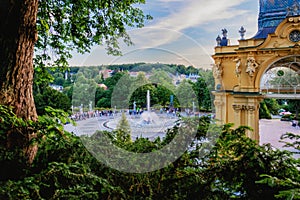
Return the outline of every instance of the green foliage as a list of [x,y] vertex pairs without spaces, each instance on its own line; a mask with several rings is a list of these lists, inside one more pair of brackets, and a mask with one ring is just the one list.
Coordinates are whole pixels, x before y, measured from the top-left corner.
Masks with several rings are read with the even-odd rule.
[[146,84],[136,89],[132,94],[130,98],[130,107],[132,107],[134,100],[136,103],[137,107],[139,107],[146,108],[147,106],[146,95],[147,97],[147,90],[151,91],[150,92],[151,100],[151,106],[158,103],[158,100],[156,96],[156,88],[151,84]]
[[[22,150],[23,145],[25,145],[25,142],[28,143],[25,139],[22,133],[25,132],[30,132],[33,125],[33,121],[25,121],[19,118],[13,113],[12,108],[0,105],[0,181],[5,180],[9,178],[14,179],[21,177],[23,177],[26,172],[27,167],[26,166],[26,162]],[[20,140],[24,141],[24,144],[19,147],[20,148],[15,148],[16,144],[12,143],[13,144],[8,144],[8,136],[14,139],[18,138],[22,138]]]
[[41,89],[46,87],[49,86],[50,83],[54,81],[54,77],[52,75],[49,70],[43,67],[35,67],[34,72],[34,86],[33,84],[34,93],[39,93]]
[[271,146],[269,145],[258,146],[256,143],[245,136],[245,127],[241,127],[235,130],[227,129],[220,137],[216,145],[215,156],[211,156],[209,162],[209,168],[208,172],[211,171],[210,175],[213,177],[212,182],[216,188],[217,185],[218,190],[223,190],[227,188],[226,193],[230,196],[237,198],[242,197],[246,199],[273,199],[278,192],[285,189],[285,186],[279,187],[272,187],[269,185],[256,184],[260,180],[262,174],[267,174],[285,179],[292,179],[299,183],[299,178],[295,178],[295,174],[299,173],[299,168],[294,164],[298,162],[292,157],[290,152],[277,150],[273,150]]
[[271,114],[267,106],[265,101],[263,101],[260,103],[259,114],[259,118],[262,119],[269,119],[273,118],[271,116]]
[[294,113],[295,113],[295,117],[298,119],[300,119],[300,114],[299,116],[300,112],[300,100],[288,100],[288,105],[286,109],[291,112]]
[[[146,90],[151,89],[151,105],[159,105],[163,107],[169,106],[170,100],[170,95],[174,95],[174,105],[179,106],[178,99],[175,94],[175,86],[172,82],[171,76],[175,76],[175,71],[179,69],[177,65],[136,63],[134,64],[130,64],[87,67],[82,68],[72,67],[68,70],[73,75],[68,77],[68,79],[64,81],[64,88],[63,93],[67,95],[73,102],[74,106],[82,104],[87,107],[90,101],[95,102],[95,106],[101,108],[113,108],[116,106],[119,108],[131,108],[135,100],[138,107],[145,107],[146,105],[145,98]],[[211,110],[211,101],[210,91],[213,89],[214,81],[211,71],[197,70],[191,67],[182,66],[181,72],[186,73],[190,70],[201,73],[201,77],[194,83],[190,82],[199,102],[200,109]],[[54,82],[59,82],[65,74],[57,68],[53,68],[52,71],[46,71],[54,77]],[[149,78],[146,78],[146,74],[143,72],[138,73],[138,77],[131,77],[126,70],[132,71],[137,70],[139,66],[151,74]],[[104,80],[99,73],[100,70],[106,69],[106,68],[115,70],[114,71],[113,75]],[[109,88],[106,90],[96,86],[100,83],[104,84]]]
[[193,101],[197,106],[197,97],[195,92],[193,89],[193,84],[191,81],[183,80],[180,84],[176,89],[176,95],[179,102],[179,105],[183,108],[192,108],[193,104]]
[[261,175],[261,180],[255,183],[267,185],[273,188],[283,188],[279,190],[278,194],[275,195],[275,198],[280,199],[292,200],[295,199],[300,199],[300,190],[299,175],[299,171],[296,171],[295,176],[296,176],[296,180],[292,180],[289,178],[279,178],[268,175]]
[[[89,153],[85,149],[78,137],[63,131],[63,127],[62,123],[69,121],[67,114],[61,111],[50,108],[46,108],[46,115],[40,116],[38,122],[23,121],[15,116],[11,109],[0,106],[1,118],[1,130],[0,134],[2,141],[0,148],[0,164],[1,168],[0,191],[0,199],[76,199],[80,198],[85,199],[104,199],[113,198],[122,199],[123,193],[119,187],[112,186],[108,181],[101,177],[97,176],[91,171],[91,167],[97,167],[99,171],[102,168]],[[38,144],[39,150],[34,162],[31,166],[24,165],[24,162],[19,155],[22,149],[16,148],[11,150],[6,148],[3,142],[6,138],[5,133],[10,130],[15,129],[21,130],[21,128],[33,129],[37,136],[31,142]]]
[[277,115],[280,108],[280,107],[276,99],[264,99],[260,104],[259,114],[259,118],[262,119],[270,119],[272,118],[271,114],[273,115]]
[[54,80],[53,84],[63,86],[65,82],[65,79],[62,77],[58,77]]
[[[115,107],[121,109],[126,109],[130,106],[127,104],[130,104],[129,99],[129,97],[132,92],[133,88],[132,89],[133,80],[126,71],[119,75],[122,75],[115,85],[111,86],[109,89],[111,96],[111,107]],[[118,75],[119,73],[115,74]]]
[[175,74],[176,69],[168,64],[156,63],[140,63],[131,67],[130,71],[139,72],[143,72],[148,73],[158,70],[163,71],[167,73]]
[[45,87],[41,92],[34,95],[34,98],[37,111],[38,115],[42,115],[46,113],[45,109],[48,105],[49,106],[56,109],[60,109],[66,112],[70,111],[71,103],[71,102],[67,95],[63,94],[63,93],[51,88],[52,87]]
[[[300,199],[300,180],[299,169],[300,163],[299,159],[297,160],[290,159],[281,164],[286,166],[284,167],[288,167],[288,168],[284,170],[280,169],[282,170],[276,174],[272,174],[268,173],[260,175],[261,180],[255,182],[262,185],[266,185],[270,187],[276,191],[275,196],[273,196],[277,199],[287,199],[291,200],[296,199]],[[284,136],[292,138],[296,135],[292,136],[294,134],[287,134]],[[292,146],[294,146],[296,142],[297,144],[297,148],[299,152],[299,141],[296,141]],[[287,172],[286,174],[282,174],[282,172]],[[290,146],[292,145],[288,145],[286,146]],[[298,139],[299,140],[299,136]]]
[[[36,65],[43,66],[49,66],[52,60],[53,66],[65,67],[68,65],[67,61],[71,56],[71,51],[76,50],[81,53],[89,52],[90,48],[94,45],[105,45],[109,54],[120,55],[118,40],[121,39],[128,45],[132,44],[125,28],[132,27],[142,28],[145,21],[151,19],[152,16],[144,15],[141,9],[135,6],[137,4],[144,4],[145,0],[123,1],[118,1],[114,2],[108,1],[98,1],[94,0],[88,1],[78,0],[80,1],[40,1],[37,19],[38,40],[36,44],[37,54],[35,60]],[[56,55],[52,58],[49,54],[48,49],[51,49],[51,53]]]
[[206,80],[202,78],[198,78],[197,82],[193,84],[193,88],[197,96],[198,101],[199,105],[199,108],[201,108],[207,111],[212,109],[211,108],[212,101],[210,93],[213,90],[210,90],[209,85],[208,87]]
[[293,142],[290,142],[282,141],[286,144],[283,146],[287,147],[291,147],[296,150],[300,150],[300,135],[295,134],[291,133],[285,133],[287,134],[283,134],[280,139],[282,140],[284,139],[288,139]]
[[1,199],[107,199],[111,196],[121,199],[123,195],[121,190],[119,188],[111,186],[106,180],[91,173],[90,169],[87,169],[85,165],[78,163],[69,164],[52,162],[47,167],[39,173],[33,175],[17,181],[8,180],[7,182],[0,183],[1,188],[0,193]]
[[282,116],[281,119],[283,121],[290,121],[294,119],[295,117],[295,115],[291,114],[286,114]]
[[[176,75],[176,73],[188,75],[191,74],[198,74],[199,70],[205,73],[206,71],[190,66],[187,67],[183,65],[172,64],[152,63],[133,63],[131,64],[122,64],[116,65],[116,64],[105,66],[109,69],[117,71],[122,71],[139,72],[143,72],[147,73],[153,71],[162,71],[169,74]],[[210,71],[212,70],[207,70]]]
[[99,87],[97,87],[96,90],[95,98],[95,102],[97,102],[96,106],[100,108],[102,107],[103,108],[110,108],[111,106],[111,91],[109,90],[104,90],[103,88]]
[[173,104],[178,105],[178,100],[174,93],[175,90],[170,90],[169,87],[165,87],[164,85],[159,85],[161,84],[157,85],[154,95],[155,95],[156,102],[153,102],[164,107],[168,106],[170,103],[170,97],[172,94],[174,98],[173,103]]
[[278,114],[278,109],[279,111],[280,107],[276,99],[264,99],[264,101],[266,104],[271,114],[275,115]]
[[[145,138],[139,138],[129,143],[123,140],[117,140],[117,132],[98,132],[91,136],[77,137],[70,133],[63,131],[63,124],[69,120],[66,113],[50,108],[46,108],[46,114],[39,117],[38,122],[26,122],[17,118],[9,108],[0,106],[0,135],[1,139],[0,154],[1,179],[0,184],[0,199],[205,199],[209,200],[214,199],[295,199],[299,198],[299,160],[293,158],[290,152],[273,149],[270,145],[259,146],[256,142],[246,136],[247,131],[252,131],[247,127],[240,127],[234,130],[230,124],[220,127],[211,123],[208,117],[182,119],[175,127],[167,131],[165,138],[152,141]],[[85,147],[101,148],[106,143],[106,148],[101,149],[107,153],[112,152],[111,145],[115,145],[127,151],[139,153],[156,152],[171,142],[176,135],[193,133],[192,127],[197,131],[193,147],[186,151],[173,162],[158,170],[146,173],[126,173],[109,168],[95,159],[97,151],[89,152]],[[6,131],[14,128],[20,130],[34,129],[38,136],[31,141],[40,147],[32,166],[25,166],[17,155],[19,151],[13,150],[9,151],[3,142],[6,136]],[[299,150],[299,136],[292,134],[285,134],[282,139],[288,138],[297,140],[286,144]],[[216,143],[202,143],[208,138],[210,142],[216,139]],[[14,174],[7,175],[8,170],[13,170]],[[160,161],[153,159],[149,162],[155,163]],[[135,160],[128,160],[131,164],[135,164]],[[103,140],[104,134],[110,141]],[[200,152],[208,151],[205,155]],[[190,146],[183,141],[183,145]],[[181,129],[185,126],[189,129]]]
[[51,69],[55,72],[54,74],[51,70],[44,68],[37,67],[35,68],[34,81],[33,92],[35,103],[36,108],[38,115],[42,115],[45,114],[45,108],[48,106],[52,107],[52,108],[64,110],[66,112],[70,111],[71,103],[69,96],[56,90],[49,87],[50,83],[54,82],[58,83],[60,81],[59,80],[64,82],[63,75],[64,74],[59,73],[58,69]]
[[126,144],[131,142],[131,130],[130,125],[126,117],[126,114],[123,112],[120,120],[117,126],[116,132],[116,138],[118,142],[122,144]]

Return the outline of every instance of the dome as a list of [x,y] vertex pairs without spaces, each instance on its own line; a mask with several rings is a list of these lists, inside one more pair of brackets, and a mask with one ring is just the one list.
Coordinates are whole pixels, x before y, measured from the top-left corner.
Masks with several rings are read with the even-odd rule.
[[299,0],[260,0],[259,2],[260,10],[259,8],[258,27],[258,31],[254,38],[266,38],[268,34],[276,32],[275,31],[275,30],[280,23],[285,19],[287,15],[297,15],[300,13],[292,13],[292,14],[288,12],[288,9],[292,9],[293,7],[298,5],[299,7]]

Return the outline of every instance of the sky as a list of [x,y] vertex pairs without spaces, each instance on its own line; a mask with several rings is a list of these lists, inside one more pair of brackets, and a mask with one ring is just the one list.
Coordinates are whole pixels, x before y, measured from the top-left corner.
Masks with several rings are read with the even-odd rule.
[[198,68],[211,68],[213,61],[211,57],[214,53],[214,48],[216,45],[216,37],[221,34],[221,30],[225,27],[228,31],[228,37],[231,45],[237,45],[240,38],[238,31],[242,25],[246,30],[245,39],[250,38],[254,36],[257,31],[257,23],[259,6],[258,5],[258,0],[162,0],[146,0],[146,4],[142,5],[137,5],[143,10],[145,14],[150,14],[154,19],[147,22],[143,28],[139,29],[133,29],[128,31],[134,45],[129,47],[122,43],[120,44],[123,55],[118,57],[107,55],[103,46],[96,46],[92,48],[90,53],[82,55],[77,53],[73,53],[73,57],[69,62],[71,66],[87,66],[117,64],[134,63],[142,62],[151,63],[178,64],[182,64],[187,66],[191,65]]

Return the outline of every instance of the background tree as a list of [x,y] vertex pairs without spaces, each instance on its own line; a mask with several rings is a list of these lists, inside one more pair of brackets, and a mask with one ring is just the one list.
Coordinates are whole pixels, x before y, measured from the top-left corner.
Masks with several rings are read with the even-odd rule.
[[131,130],[130,125],[126,117],[126,116],[125,112],[123,112],[120,120],[117,125],[116,132],[116,136],[117,142],[118,142],[123,145],[131,142]]
[[74,85],[73,86],[72,105],[76,106],[78,107],[82,105],[88,107],[88,105],[91,103],[89,102],[95,103],[95,96],[97,85],[97,84],[94,79],[87,79],[83,73],[78,73],[78,75]]
[[131,93],[132,92],[136,91],[134,90],[140,87],[149,83],[149,81],[147,77],[146,78],[146,73],[142,71],[140,72],[138,72],[137,76],[133,79],[131,87],[132,87]]
[[280,107],[276,99],[265,99],[260,103],[259,114],[260,119],[264,118],[266,119],[270,119],[272,118],[271,115],[277,115],[280,108]]
[[103,88],[99,87],[97,87],[96,90],[95,98],[95,102],[97,102],[96,105],[96,107],[101,108],[110,108],[111,106],[111,92],[110,94],[109,90],[104,90]]
[[34,98],[38,115],[44,115],[45,113],[45,108],[49,106],[55,109],[60,109],[66,112],[70,112],[71,102],[67,95],[63,94],[63,93],[51,88],[52,87],[48,87],[44,89],[42,93],[39,93],[35,95],[34,94]]
[[295,117],[298,119],[300,119],[299,113],[300,111],[300,100],[288,100],[288,104],[287,109],[291,112],[295,113]]
[[[155,92],[157,100],[159,101],[156,103],[164,107],[166,107],[168,105],[170,105],[170,96],[173,95],[174,99],[174,101],[177,101],[177,99],[174,93],[174,89],[172,92],[169,88],[167,88],[162,85],[158,84],[156,88],[156,92]],[[178,105],[178,102],[176,102],[176,105]]]
[[259,118],[262,119],[271,119],[272,117],[270,112],[267,106],[265,101],[261,101],[263,102],[260,102],[259,113]]
[[120,109],[128,109],[130,105],[129,99],[131,91],[132,85],[132,77],[126,72],[122,72],[122,76],[115,85],[111,86],[109,89],[111,92],[111,99],[108,100],[110,100],[112,105],[110,106],[112,107]]
[[199,108],[201,108],[207,111],[211,110],[212,99],[211,98],[211,93],[209,93],[213,90],[209,90],[209,89],[206,82],[203,78],[199,78],[196,80],[198,81],[193,84],[193,88],[197,96],[198,101],[199,105]]
[[194,101],[194,105],[198,107],[197,104],[197,98],[196,94],[193,89],[193,84],[191,81],[184,79],[177,88],[176,91],[176,95],[179,102],[179,105],[183,108],[189,108],[192,112],[193,103]]
[[151,106],[155,104],[157,104],[158,101],[156,93],[156,88],[151,84],[147,84],[137,88],[132,94],[130,98],[130,105],[131,109],[133,106],[132,106],[134,101],[136,102],[136,106],[140,108],[147,108],[147,90],[151,91],[150,92],[150,102]]
[[[109,108],[113,105],[111,105],[112,98],[112,94],[116,85],[122,77],[122,76],[126,74],[125,72],[118,72],[116,73],[110,77],[109,77],[103,81],[103,85],[104,83],[106,85],[108,89],[106,90],[102,90],[102,95],[106,99],[101,99],[97,97],[100,95],[101,95],[101,93],[96,93],[97,108],[98,107],[104,107]],[[98,92],[101,92],[101,90],[98,90]],[[114,104],[113,106],[115,106]]]
[[152,69],[151,74],[149,78],[149,80],[153,83],[159,83],[166,86],[168,85],[173,88],[170,89],[174,89],[174,85],[172,83],[172,79],[170,75],[169,75],[170,73],[161,69]]

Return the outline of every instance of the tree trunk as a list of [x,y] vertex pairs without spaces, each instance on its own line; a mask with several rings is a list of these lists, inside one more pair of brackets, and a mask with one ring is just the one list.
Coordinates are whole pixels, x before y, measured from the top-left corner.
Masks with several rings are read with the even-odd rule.
[[[13,107],[13,111],[17,116],[26,120],[37,121],[37,115],[33,97],[32,87],[33,83],[33,72],[34,74],[33,63],[34,45],[37,39],[36,21],[38,8],[38,0],[1,0],[0,5],[0,104]],[[37,150],[37,147],[29,145],[29,141],[34,137],[34,133],[22,133],[23,137],[17,136],[11,132],[6,133],[8,139],[7,143],[8,147],[18,146],[23,148],[24,152],[27,157],[29,162],[31,162]]]

